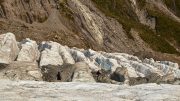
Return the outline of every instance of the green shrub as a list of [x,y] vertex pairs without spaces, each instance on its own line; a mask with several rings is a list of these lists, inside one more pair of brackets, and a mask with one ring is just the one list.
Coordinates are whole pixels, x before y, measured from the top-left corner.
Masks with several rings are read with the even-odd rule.
[[139,9],[142,9],[146,4],[146,0],[137,0],[137,2]]
[[164,2],[168,8],[174,12],[179,18],[180,16],[180,12],[179,14],[180,10],[180,0],[164,0]]
[[29,3],[31,1],[27,0],[24,0],[25,3]]
[[34,20],[36,21],[36,15],[33,15]]
[[70,20],[74,22],[74,18],[72,16],[73,12],[67,7],[66,7],[65,3],[62,2],[58,5],[61,7],[62,11],[61,15],[64,17],[65,17]]
[[4,1],[5,0],[0,0],[0,6]]
[[134,40],[133,36],[130,34],[131,26],[130,24],[126,24],[129,23],[129,21],[132,21],[136,19],[137,19],[137,17],[135,13],[132,8],[131,9],[130,2],[131,4],[130,0],[128,0],[128,2],[129,4],[127,4],[126,0],[92,0],[97,6],[100,10],[106,14],[106,16],[109,16],[115,18],[121,23],[122,23],[124,29],[126,30],[127,34],[127,35],[129,38]]

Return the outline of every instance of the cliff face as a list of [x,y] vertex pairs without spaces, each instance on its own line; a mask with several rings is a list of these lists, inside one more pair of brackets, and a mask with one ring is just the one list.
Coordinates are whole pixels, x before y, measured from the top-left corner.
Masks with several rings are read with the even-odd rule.
[[[180,36],[177,34],[180,30],[176,28],[179,24],[180,21],[178,17],[166,6],[166,2],[161,0],[145,0],[141,1],[137,0],[121,0],[123,1],[116,0],[112,1],[106,0],[9,0],[0,0],[0,33],[13,32],[19,41],[27,37],[37,41],[39,43],[45,40],[49,41],[51,40],[71,47],[75,46],[75,47],[87,49],[90,48],[96,50],[102,50],[108,52],[123,52],[133,54],[137,52],[149,50],[151,51],[153,50],[168,53],[175,54],[179,54],[178,50],[179,44],[178,37]],[[167,25],[171,27],[166,28],[165,33],[163,33],[164,24],[164,20],[169,21]],[[168,31],[171,31],[170,35],[167,35]],[[164,19],[164,15],[168,20]],[[178,30],[173,30],[173,28],[176,29]]]
[[48,0],[14,0],[8,1],[10,0],[5,0],[3,1],[5,2],[1,3],[0,12],[0,16],[1,18],[12,19],[20,19],[27,22],[28,23],[32,23],[37,20],[40,22],[41,22],[47,19],[47,18],[50,14],[51,12],[52,14],[52,8]]

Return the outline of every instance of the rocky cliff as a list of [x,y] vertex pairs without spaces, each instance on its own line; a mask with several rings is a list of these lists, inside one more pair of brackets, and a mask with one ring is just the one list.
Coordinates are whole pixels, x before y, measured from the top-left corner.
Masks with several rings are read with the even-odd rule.
[[[123,1],[116,0],[112,1],[106,0],[53,0],[0,0],[0,33],[12,32],[16,34],[15,35],[18,41],[20,41],[28,37],[38,42],[38,44],[45,40],[49,41],[51,40],[71,47],[75,47],[87,49],[91,48],[91,49],[100,51],[113,52],[122,52],[132,54],[143,51],[152,51],[152,50],[164,53],[179,54],[179,40],[178,42],[179,36],[177,33],[179,32],[179,21],[178,15],[173,12],[173,8],[167,5],[167,0],[164,1],[160,0],[121,0]],[[177,1],[173,3],[177,5],[174,7],[178,8],[178,2]]]

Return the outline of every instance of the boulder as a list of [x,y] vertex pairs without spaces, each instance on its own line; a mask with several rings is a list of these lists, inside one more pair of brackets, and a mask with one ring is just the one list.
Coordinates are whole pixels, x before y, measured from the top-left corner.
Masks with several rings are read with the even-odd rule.
[[0,63],[10,63],[14,61],[16,59],[19,52],[19,49],[17,44],[16,39],[14,35],[15,34],[9,33],[5,33],[7,34],[1,34],[0,37]]
[[28,38],[27,38],[25,39],[21,42],[20,41],[19,45],[21,49],[18,56],[17,61],[24,61],[35,62],[40,59],[39,58],[40,55],[36,41],[31,40]]

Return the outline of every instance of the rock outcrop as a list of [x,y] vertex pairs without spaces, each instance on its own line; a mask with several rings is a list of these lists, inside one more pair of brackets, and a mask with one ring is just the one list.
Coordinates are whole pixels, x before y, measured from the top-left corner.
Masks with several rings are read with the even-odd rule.
[[28,1],[24,0],[20,0],[14,1],[16,0],[11,1],[7,0],[3,0],[2,5],[0,7],[0,16],[1,18],[12,19],[20,19],[29,23],[32,23],[36,21],[42,21],[46,19],[52,11],[51,5],[49,4],[48,0],[39,0],[35,1],[29,0]]
[[[79,0],[67,0],[67,4],[74,12],[74,13],[78,15],[78,16],[75,21],[78,21],[78,24],[80,21],[79,27],[82,28],[83,32],[84,33],[97,45],[100,47],[104,47],[107,50],[111,50],[119,51],[117,50],[125,51],[130,54],[135,52],[148,49],[146,50],[151,50],[147,44],[143,42],[142,44],[139,44],[139,41],[135,40],[129,40],[129,38],[126,31],[123,29],[123,25],[120,23],[119,23],[117,19],[115,19],[108,17],[101,12],[97,8],[93,3],[91,0],[85,0],[87,1]],[[132,38],[134,38],[135,36]]]
[[[133,9],[134,9],[135,12],[139,19],[140,23],[141,23],[150,27],[151,29],[156,30],[156,25],[157,21],[156,17],[150,16],[149,17],[148,12],[146,8],[144,7],[141,9],[142,8],[138,8],[139,3],[138,5],[137,0],[131,0],[132,4],[131,4]],[[144,1],[140,1],[142,2],[146,2],[146,0]],[[142,5],[144,6],[146,5]]]

